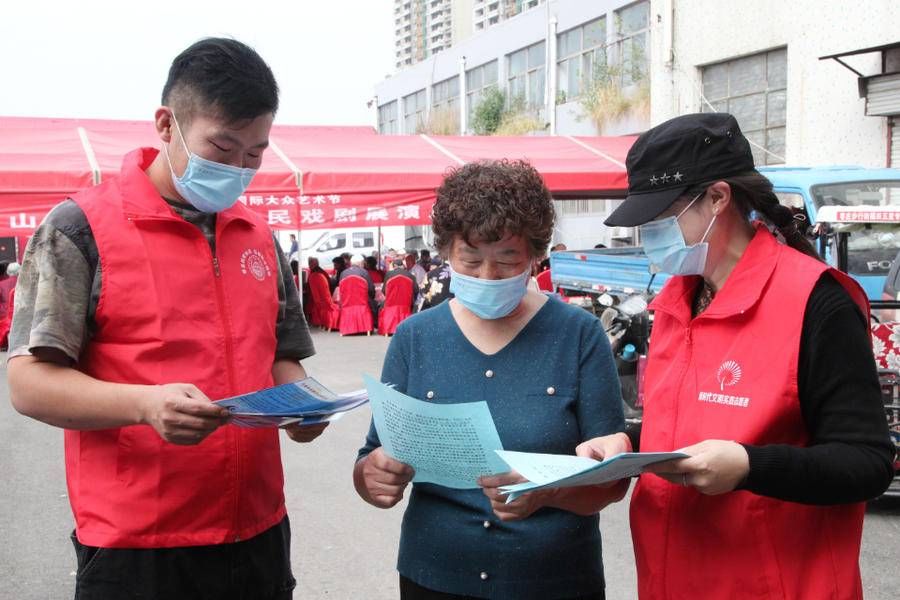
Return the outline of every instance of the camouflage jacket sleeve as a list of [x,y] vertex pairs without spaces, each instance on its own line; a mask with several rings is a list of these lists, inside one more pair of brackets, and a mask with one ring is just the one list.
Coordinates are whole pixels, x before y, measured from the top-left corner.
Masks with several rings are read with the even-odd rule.
[[37,348],[53,348],[64,352],[73,362],[77,362],[88,336],[88,312],[91,304],[92,286],[94,278],[88,255],[79,247],[85,233],[78,218],[87,226],[83,214],[74,202],[68,200],[53,209],[36,231],[26,249],[16,289],[14,315],[9,337],[9,357],[30,354]]

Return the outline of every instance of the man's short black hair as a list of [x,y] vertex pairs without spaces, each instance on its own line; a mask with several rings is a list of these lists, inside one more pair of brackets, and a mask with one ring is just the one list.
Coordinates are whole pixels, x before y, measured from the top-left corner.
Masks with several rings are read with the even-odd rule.
[[229,123],[254,118],[277,111],[279,89],[271,69],[253,49],[237,40],[225,38],[207,38],[194,43],[175,58],[170,68],[167,80],[162,93],[162,104],[173,108],[179,121],[189,122],[194,113],[207,113],[223,118]]

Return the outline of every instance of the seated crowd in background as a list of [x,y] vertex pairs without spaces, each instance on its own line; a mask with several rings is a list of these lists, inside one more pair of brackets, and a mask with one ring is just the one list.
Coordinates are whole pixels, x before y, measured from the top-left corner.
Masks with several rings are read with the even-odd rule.
[[[332,259],[333,276],[320,266],[319,260],[313,256],[308,259],[309,273],[319,273],[327,279],[330,291],[336,303],[340,305],[339,294],[334,294],[341,280],[354,274],[365,280],[368,288],[369,304],[373,318],[373,328],[377,328],[378,313],[384,305],[386,285],[392,278],[400,276],[409,279],[412,284],[412,294],[410,300],[410,312],[414,313],[432,308],[455,296],[449,291],[452,272],[447,262],[437,255],[432,256],[430,250],[422,249],[418,253],[392,249],[386,249],[380,257],[355,255],[344,253]],[[550,270],[549,252],[567,251],[567,246],[560,242],[551,248],[541,261],[535,263],[529,287],[552,292],[549,282],[540,285],[541,273]],[[305,273],[297,277],[296,254],[291,256],[291,266],[299,286],[303,286],[304,304],[313,302]],[[605,248],[604,244],[597,244],[594,248]],[[563,291],[562,295],[570,295]]]
[[[332,259],[333,276],[320,266],[318,258],[312,257],[308,259],[309,273],[317,272],[326,277],[331,293],[339,304],[338,296],[335,292],[340,282],[347,273],[357,275],[366,280],[373,319],[376,328],[378,312],[384,304],[384,293],[387,282],[394,277],[403,276],[411,280],[413,291],[409,306],[412,313],[431,308],[454,297],[450,290],[451,270],[448,263],[438,255],[432,256],[430,250],[424,248],[417,253],[391,249],[386,250],[379,256],[354,256],[346,252]],[[553,291],[549,280],[541,282],[541,273],[550,270],[550,253],[566,251],[568,247],[561,242],[551,247],[548,252],[534,267],[530,287],[544,291]],[[291,267],[294,272],[298,287],[302,286],[304,305],[312,301],[305,273],[298,274],[297,253],[291,254]],[[597,243],[594,248],[607,248],[603,243]],[[570,296],[571,292],[560,290],[562,296]]]

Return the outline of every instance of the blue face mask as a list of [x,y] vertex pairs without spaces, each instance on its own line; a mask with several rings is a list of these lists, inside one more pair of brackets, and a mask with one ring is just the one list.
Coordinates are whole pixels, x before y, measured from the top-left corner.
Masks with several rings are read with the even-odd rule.
[[509,315],[521,302],[527,290],[527,282],[530,275],[530,269],[519,275],[509,278],[497,280],[489,280],[476,278],[458,273],[451,268],[450,291],[462,305],[479,317],[488,320],[498,319]]
[[180,138],[189,157],[185,171],[180,178],[176,175],[165,145],[163,147],[170,169],[174,185],[179,194],[192,205],[202,212],[211,213],[221,212],[233,206],[249,185],[256,172],[254,169],[236,167],[208,160],[190,152],[186,145],[179,125],[172,114]]
[[657,221],[652,221],[640,226],[641,243],[651,263],[651,271],[662,272],[674,275],[702,275],[704,271],[708,252],[708,242],[705,241],[716,219],[714,215],[700,242],[691,246],[686,245],[683,233],[677,220],[700,198],[704,195],[705,191],[694,197],[685,209],[675,217],[670,217]]

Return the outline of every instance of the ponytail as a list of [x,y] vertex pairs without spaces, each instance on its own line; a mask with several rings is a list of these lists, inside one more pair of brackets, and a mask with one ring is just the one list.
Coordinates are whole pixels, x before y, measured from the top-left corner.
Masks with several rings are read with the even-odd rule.
[[795,215],[786,207],[780,204],[770,181],[758,172],[752,172],[722,179],[730,186],[733,199],[738,210],[748,219],[753,210],[759,215],[779,233],[790,247],[818,260],[822,260],[805,234],[807,227],[805,223],[806,219],[801,215]]

